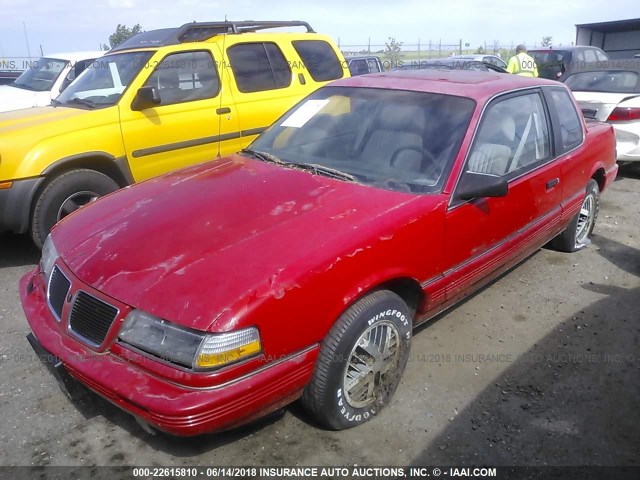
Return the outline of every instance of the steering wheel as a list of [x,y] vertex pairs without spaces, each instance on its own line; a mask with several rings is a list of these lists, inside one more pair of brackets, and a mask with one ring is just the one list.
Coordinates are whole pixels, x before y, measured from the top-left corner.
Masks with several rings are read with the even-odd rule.
[[437,160],[432,153],[428,150],[422,147],[414,145],[405,145],[397,149],[392,155],[390,161],[390,165],[393,166],[399,154],[406,150],[412,150],[422,154],[421,167],[421,172],[426,172],[427,169],[424,168],[424,162],[426,159],[434,170],[437,170],[438,166]]

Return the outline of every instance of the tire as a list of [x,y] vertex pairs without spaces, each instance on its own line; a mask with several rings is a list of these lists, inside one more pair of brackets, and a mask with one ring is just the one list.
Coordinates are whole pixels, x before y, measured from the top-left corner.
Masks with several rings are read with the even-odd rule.
[[587,185],[586,190],[586,195],[579,212],[573,218],[566,229],[551,241],[551,246],[558,251],[567,252],[575,252],[585,247],[590,243],[589,239],[591,236],[597,219],[599,208],[599,187],[595,180],[591,179]]
[[33,206],[31,222],[31,236],[36,245],[41,248],[52,227],[65,216],[99,197],[115,191],[119,188],[118,184],[109,177],[97,171],[86,169],[78,169],[66,172],[49,180],[37,197]]
[[[404,301],[395,293],[385,290],[379,290],[362,298],[345,311],[334,325],[323,342],[312,379],[302,395],[302,404],[320,424],[330,429],[339,430],[355,427],[375,417],[390,401],[399,383],[408,359],[412,330],[412,313]],[[386,361],[366,352],[363,347],[366,338],[372,343],[380,342],[382,349],[368,350],[381,356],[387,353]],[[364,376],[362,370],[369,370]]]

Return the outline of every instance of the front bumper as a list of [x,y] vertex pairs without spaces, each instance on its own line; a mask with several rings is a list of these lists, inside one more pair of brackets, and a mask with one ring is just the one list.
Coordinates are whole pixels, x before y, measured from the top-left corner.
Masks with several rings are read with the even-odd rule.
[[8,231],[19,234],[27,232],[29,226],[31,207],[36,192],[44,180],[44,177],[34,178],[14,181],[11,187],[7,189],[0,189],[0,232]]
[[67,334],[63,325],[54,318],[47,304],[40,274],[34,270],[21,279],[19,288],[22,305],[28,322],[39,345],[55,359],[59,359],[64,370],[87,387],[129,413],[163,431],[177,435],[195,435],[232,428],[268,414],[299,398],[304,388],[310,380],[319,349],[316,345],[274,363],[265,363],[263,368],[230,381],[205,387],[193,387],[164,379],[145,370],[135,363],[113,353],[110,349],[100,352],[93,350]]

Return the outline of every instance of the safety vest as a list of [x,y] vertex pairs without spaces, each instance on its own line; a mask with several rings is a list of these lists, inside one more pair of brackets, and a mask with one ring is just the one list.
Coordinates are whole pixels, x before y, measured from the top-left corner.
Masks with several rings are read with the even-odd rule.
[[520,52],[520,53],[510,58],[509,62],[507,66],[507,72],[523,76],[532,77],[538,77],[538,73],[536,64],[533,58],[524,52]]

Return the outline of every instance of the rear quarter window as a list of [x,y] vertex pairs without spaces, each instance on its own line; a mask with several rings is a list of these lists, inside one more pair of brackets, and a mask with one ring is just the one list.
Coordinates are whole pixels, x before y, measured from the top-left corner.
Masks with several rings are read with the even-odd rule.
[[[561,88],[551,88],[549,91],[559,122],[555,129],[560,131],[559,154],[569,151],[581,144],[583,140],[583,133],[581,120],[568,92]],[[555,145],[559,146],[557,140]]]
[[294,48],[302,60],[313,80],[320,82],[334,80],[343,77],[343,71],[342,66],[334,50],[330,44],[322,40],[300,40],[292,42]]

